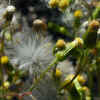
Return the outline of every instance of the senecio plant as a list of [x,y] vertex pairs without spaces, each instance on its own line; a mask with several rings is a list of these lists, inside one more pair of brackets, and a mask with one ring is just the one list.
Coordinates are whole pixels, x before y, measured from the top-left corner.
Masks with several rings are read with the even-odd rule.
[[[95,5],[93,5],[92,0],[90,4],[88,1],[83,0],[78,0],[86,9],[87,14],[89,14],[89,17],[85,15],[83,11],[82,10],[78,8],[79,9],[72,10],[74,21],[73,19],[73,24],[71,28],[71,33],[65,26],[61,26],[53,22],[48,22],[48,25],[43,21],[39,19],[35,20],[33,23],[32,35],[31,33],[20,32],[18,33],[16,29],[12,23],[13,16],[16,11],[16,9],[13,5],[9,5],[4,11],[2,15],[2,20],[0,38],[0,100],[12,100],[16,97],[19,100],[23,100],[25,96],[29,96],[33,100],[93,100],[95,96],[100,96],[100,77],[99,79],[100,71],[100,52],[99,54],[100,46],[100,39],[99,34],[100,28],[99,30],[100,24],[99,20],[100,16],[100,2],[95,1]],[[62,13],[63,14],[69,7],[74,5],[75,4],[77,0],[49,0],[48,4],[52,9],[55,8],[59,9]],[[70,57],[76,59],[75,72],[72,74],[67,74],[65,73],[58,67],[60,63],[65,61],[66,62],[69,58]],[[50,82],[48,83],[54,86],[52,90],[55,95],[51,96],[52,92],[47,95],[48,99],[41,99],[42,97],[38,99],[39,96],[36,96],[35,90],[39,91],[48,85],[46,82]],[[51,36],[46,35],[47,28],[54,31],[55,32],[62,34],[66,37],[70,37],[71,41],[67,42],[63,39],[58,39],[56,43],[55,43],[51,41]],[[88,23],[84,33],[79,33],[81,26],[84,22],[85,19]],[[49,86],[46,87],[44,91],[48,92]],[[29,80],[29,84],[26,84],[25,80]],[[67,62],[65,66],[65,72],[67,69]],[[46,85],[42,85],[42,82],[46,83],[44,84]],[[94,88],[95,86],[96,90],[94,92]],[[98,95],[95,94],[96,91]],[[19,36],[16,35],[19,34]]]

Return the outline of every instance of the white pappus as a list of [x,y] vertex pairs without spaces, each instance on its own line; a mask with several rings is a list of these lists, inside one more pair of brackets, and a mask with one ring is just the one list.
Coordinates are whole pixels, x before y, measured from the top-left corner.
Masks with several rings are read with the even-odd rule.
[[9,57],[11,62],[13,65],[17,65],[18,67],[18,69],[24,70],[28,70],[32,75],[32,73],[36,74],[34,73],[40,74],[40,72],[42,72],[49,64],[52,60],[53,56],[52,55],[52,51],[53,43],[51,42],[51,38],[48,36],[44,38],[39,37],[38,38],[36,34],[35,34],[30,35],[29,33],[29,36],[22,33],[23,34],[15,34],[18,35],[14,37],[13,42],[14,43],[12,43],[7,46],[5,51],[7,56]]

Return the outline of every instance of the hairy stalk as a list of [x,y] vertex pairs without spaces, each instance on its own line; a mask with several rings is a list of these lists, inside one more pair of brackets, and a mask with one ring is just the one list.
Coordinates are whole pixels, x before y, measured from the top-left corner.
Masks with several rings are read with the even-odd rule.
[[[84,55],[82,56],[81,56],[79,60],[79,65],[78,63],[75,75],[70,82],[69,82],[65,85],[64,86],[60,86],[62,87],[59,89],[59,91],[65,87],[66,86],[66,87],[70,85],[76,78],[83,70],[84,66],[86,66],[87,62],[88,64],[88,59],[87,55],[82,54]],[[85,52],[84,51],[84,53],[85,53]]]
[[10,6],[11,4],[11,0],[9,0],[8,4],[9,3]]
[[[4,65],[3,65],[0,63],[1,70],[0,70],[0,80],[1,80],[1,84],[3,86],[3,82],[4,82],[4,73],[3,73],[3,70],[4,70]],[[1,41],[0,41],[2,45],[2,50],[0,51],[0,57],[4,55],[4,40],[5,40],[4,33],[3,33],[3,36],[2,36]],[[4,93],[6,91],[2,90],[2,93],[1,92],[2,96],[4,96]],[[4,31],[5,32],[5,31]]]
[[54,65],[58,63],[58,61],[59,60],[55,59],[53,61],[47,68],[40,76],[40,77],[36,79],[35,83],[33,84],[29,90],[30,91],[32,91],[40,81],[40,80],[44,78],[45,74],[54,66],[56,66]]
[[[66,85],[66,87],[70,85],[76,78],[79,74],[80,74],[81,70],[78,70],[75,75],[70,82],[69,81]],[[65,87],[65,85],[64,86],[60,86],[62,87],[59,89],[59,91]],[[81,66],[79,65],[78,65],[79,67]]]

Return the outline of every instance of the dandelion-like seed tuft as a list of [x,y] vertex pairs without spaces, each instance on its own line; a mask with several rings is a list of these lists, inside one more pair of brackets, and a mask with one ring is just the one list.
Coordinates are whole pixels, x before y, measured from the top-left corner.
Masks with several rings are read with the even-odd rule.
[[23,38],[19,40],[20,41],[16,43],[17,40],[15,39],[14,38],[15,44],[14,43],[12,47],[12,43],[7,49],[6,47],[6,53],[9,57],[12,64],[14,65],[18,65],[18,68],[21,70],[27,70],[32,74],[38,74],[42,72],[48,65],[52,59],[53,58],[52,54],[52,50],[53,44],[51,42],[51,38],[49,36],[45,38],[44,39],[40,37],[41,38],[37,38],[37,37],[34,33],[34,35],[25,37],[23,40]]

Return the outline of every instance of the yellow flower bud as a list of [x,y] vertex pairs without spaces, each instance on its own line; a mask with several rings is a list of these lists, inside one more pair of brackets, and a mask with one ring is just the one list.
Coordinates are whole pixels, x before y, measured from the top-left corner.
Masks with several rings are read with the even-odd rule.
[[56,46],[56,47],[61,48],[65,47],[65,41],[61,39],[57,41]]
[[83,14],[81,10],[77,10],[74,12],[74,16],[79,18],[83,16]]
[[77,78],[79,82],[79,83],[83,84],[87,81],[85,79],[82,75],[78,75]]
[[7,96],[7,98],[6,96],[7,100],[12,100],[12,96]]
[[58,4],[59,0],[50,0],[49,2],[49,6],[53,8],[55,8]]
[[2,56],[1,59],[1,64],[7,64],[9,60],[7,56]]
[[59,52],[56,53],[56,57],[58,61],[62,61],[66,59],[65,54],[64,56],[64,52],[57,51]]
[[82,88],[83,91],[88,91],[89,90],[88,87],[84,86]]
[[[70,84],[70,82],[73,78],[75,75],[73,74],[68,75],[65,79],[65,84],[64,82],[65,85],[65,89],[66,87],[66,86],[69,82]],[[69,87],[71,89],[73,86],[74,85],[73,82],[72,82]],[[67,89],[68,89],[68,88],[67,87]]]
[[60,78],[62,74],[63,73],[59,70],[61,69],[56,69],[55,77],[56,76],[58,78]]
[[69,74],[66,78],[65,80],[72,80],[75,75],[73,74]]
[[69,0],[60,0],[59,4],[58,5],[61,10],[65,10],[68,6],[69,4]]
[[82,90],[87,94],[85,95],[90,96],[90,89],[88,87],[84,86],[83,85]]
[[3,85],[5,88],[9,88],[10,84],[8,81],[5,81],[3,84]]
[[80,37],[76,37],[75,40],[76,42],[77,40],[77,45],[83,45],[84,42],[83,41]]

